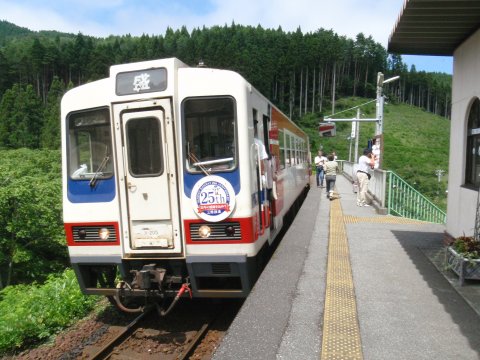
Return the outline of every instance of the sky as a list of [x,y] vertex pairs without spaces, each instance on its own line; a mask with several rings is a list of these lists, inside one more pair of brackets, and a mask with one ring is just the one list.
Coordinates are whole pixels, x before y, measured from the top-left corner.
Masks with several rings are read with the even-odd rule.
[[[333,31],[339,35],[353,39],[361,32],[387,48],[388,40],[403,6],[404,0],[297,0],[293,1],[279,0],[0,0],[0,19],[34,31],[49,30],[100,37],[106,37],[110,35],[164,35],[167,28],[178,29],[185,25],[189,32],[196,28],[228,25],[232,24],[258,26],[276,29],[280,26],[285,32],[296,31],[299,27],[303,33],[314,32],[321,28]],[[418,71],[453,73],[453,57],[421,56],[401,56],[409,68],[413,63]]]

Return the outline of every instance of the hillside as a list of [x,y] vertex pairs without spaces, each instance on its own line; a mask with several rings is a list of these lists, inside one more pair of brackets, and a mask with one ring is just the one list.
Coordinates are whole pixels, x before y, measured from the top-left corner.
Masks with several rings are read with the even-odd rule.
[[74,38],[75,35],[71,34],[63,33],[55,31],[38,31],[40,32],[33,31],[27,28],[21,27],[7,21],[0,19],[0,46],[4,46],[10,41],[17,41],[21,39],[31,39],[34,37],[45,38],[49,38],[53,39],[58,36],[63,37]]
[[[384,111],[384,149],[383,168],[395,172],[426,196],[443,209],[446,209],[446,195],[448,171],[449,151],[450,121],[442,117],[427,112],[416,107],[403,104],[386,103]],[[321,147],[327,152],[336,151],[340,159],[348,159],[349,155],[351,123],[337,123],[337,136],[332,138],[319,138],[315,128],[309,131],[312,145],[312,154],[316,153],[317,149]],[[373,137],[375,133],[375,123],[361,123],[360,130],[359,155],[368,143],[368,139]],[[353,98],[339,100],[337,112],[370,101],[367,99]],[[375,102],[361,107],[362,118],[375,118]],[[350,110],[332,118],[353,118],[357,110]],[[445,171],[439,183],[436,170],[441,170]],[[354,155],[354,142],[352,142],[352,160]],[[301,125],[306,125],[304,120]]]

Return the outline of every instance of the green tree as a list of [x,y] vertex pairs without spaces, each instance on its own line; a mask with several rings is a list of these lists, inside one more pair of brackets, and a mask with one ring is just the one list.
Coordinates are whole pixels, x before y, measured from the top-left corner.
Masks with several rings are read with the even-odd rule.
[[0,104],[0,145],[4,148],[20,148],[24,147],[31,148],[38,148],[40,141],[40,132],[43,124],[42,107],[42,103],[33,89],[33,85],[28,85],[24,88],[16,83],[11,89],[6,91]]
[[2,49],[0,49],[0,96],[7,90],[9,82],[10,65],[9,64],[6,57],[4,55]]
[[49,273],[61,271],[68,262],[63,232],[61,201],[60,151],[19,149],[21,150],[0,150],[0,288],[13,284],[44,280]]
[[56,77],[53,80],[47,99],[47,102],[44,113],[44,125],[42,129],[40,142],[42,148],[55,149],[60,149],[61,140],[60,127],[60,105],[61,99],[65,91],[65,84]]

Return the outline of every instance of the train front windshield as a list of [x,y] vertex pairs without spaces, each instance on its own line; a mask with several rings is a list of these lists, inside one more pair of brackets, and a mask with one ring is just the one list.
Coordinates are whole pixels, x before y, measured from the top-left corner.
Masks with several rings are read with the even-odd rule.
[[95,109],[95,110],[76,113],[70,115],[68,119],[69,133],[68,139],[69,155],[69,176],[74,180],[91,180],[104,179],[113,176],[113,167],[111,131],[109,109]]
[[235,101],[230,97],[216,97],[214,98],[193,98],[185,100],[183,104],[183,117],[185,133],[186,149],[185,148],[187,170],[192,173],[209,172],[230,171],[234,169],[237,164],[235,130]]

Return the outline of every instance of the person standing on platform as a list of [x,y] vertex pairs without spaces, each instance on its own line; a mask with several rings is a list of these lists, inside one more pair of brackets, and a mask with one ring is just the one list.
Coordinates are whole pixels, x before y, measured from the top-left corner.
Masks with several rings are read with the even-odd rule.
[[368,190],[368,186],[371,175],[369,174],[369,170],[374,168],[374,158],[370,149],[364,149],[363,154],[358,161],[358,169],[356,174],[358,181],[357,202],[357,206],[363,207],[366,206],[371,206],[366,203],[366,194]]
[[336,175],[339,171],[338,164],[335,160],[335,157],[333,153],[327,156],[328,161],[326,162],[324,166],[326,186],[326,197],[331,200],[333,199],[333,195],[336,179]]
[[317,155],[314,160],[316,168],[316,179],[317,187],[324,187],[323,183],[324,181],[324,167],[325,163],[329,160],[324,156],[323,157],[323,153],[320,149]]

